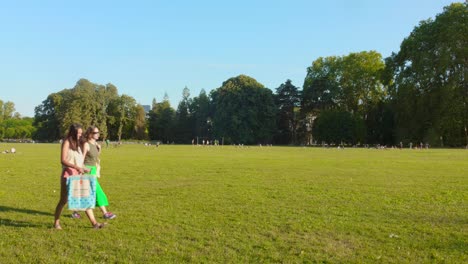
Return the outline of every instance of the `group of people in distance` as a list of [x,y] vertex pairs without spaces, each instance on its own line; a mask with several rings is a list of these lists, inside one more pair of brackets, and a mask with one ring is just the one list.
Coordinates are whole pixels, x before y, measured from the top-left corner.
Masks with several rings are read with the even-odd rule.
[[5,150],[0,153],[5,154],[10,154],[8,153],[15,154],[16,153],[16,149],[14,148],[9,149],[11,150]]
[[[54,223],[53,227],[56,229],[62,229],[60,222],[60,216],[64,207],[68,203],[67,177],[74,175],[85,174],[83,173],[100,176],[100,162],[99,157],[101,150],[101,146],[97,143],[100,133],[98,128],[94,126],[89,127],[82,137],[83,131],[81,124],[72,124],[69,129],[67,136],[62,142],[61,149],[61,155],[62,173],[60,177],[60,198],[55,210]],[[102,211],[104,219],[112,219],[117,216],[105,209],[109,205],[107,197],[103,191],[97,179],[96,180],[96,205]],[[92,209],[87,209],[85,212],[90,221],[92,226],[97,229],[103,228],[105,224],[97,222]],[[82,216],[76,211],[72,213],[72,218],[78,219]]]

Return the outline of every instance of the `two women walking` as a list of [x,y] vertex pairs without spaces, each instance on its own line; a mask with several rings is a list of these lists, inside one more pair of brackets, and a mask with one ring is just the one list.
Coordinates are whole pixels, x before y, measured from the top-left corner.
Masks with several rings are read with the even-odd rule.
[[[86,173],[99,176],[99,160],[100,148],[96,141],[99,137],[99,130],[95,127],[89,127],[83,141],[82,139],[83,130],[80,124],[74,124],[70,126],[67,137],[63,140],[61,148],[61,155],[62,173],[60,177],[60,183],[61,189],[60,194],[60,198],[55,211],[54,228],[58,229],[62,229],[60,222],[60,216],[68,200],[67,181],[67,177]],[[115,215],[107,211],[105,207],[108,203],[107,198],[105,194],[97,181],[96,182],[96,204],[102,211],[105,219],[112,219],[116,217]],[[90,221],[92,226],[97,229],[104,227],[104,224],[97,222],[92,209],[87,209],[85,212]],[[80,214],[74,212],[75,217]]]
[[[99,158],[101,150],[101,146],[97,142],[98,138],[99,140],[100,132],[96,126],[92,126],[88,128],[83,137],[81,147],[83,151],[84,161],[84,165],[90,170],[89,175],[95,175],[98,179],[100,176],[100,160]],[[108,212],[106,208],[109,205],[107,197],[99,183],[97,178],[96,181],[96,206],[99,207],[105,219],[113,219],[117,216],[111,212]],[[72,218],[81,218],[81,215],[77,212],[72,212]]]

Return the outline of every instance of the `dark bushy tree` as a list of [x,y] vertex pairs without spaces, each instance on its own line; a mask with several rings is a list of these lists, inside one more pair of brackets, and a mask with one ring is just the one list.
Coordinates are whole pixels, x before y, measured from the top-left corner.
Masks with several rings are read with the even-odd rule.
[[59,114],[61,105],[63,101],[62,93],[53,93],[48,96],[39,106],[35,107],[35,116],[33,125],[37,128],[33,135],[33,139],[41,141],[52,141],[56,140],[60,138],[62,134],[60,128],[61,127],[59,118],[60,118]]
[[[339,57],[334,56],[317,59],[307,70],[307,75],[304,82],[303,97],[301,112],[301,116],[303,121],[303,131],[307,131],[304,126],[309,127],[313,125],[312,122],[316,117],[320,117],[322,111],[334,109],[348,112],[356,117],[366,121],[366,125],[374,125],[374,122],[367,122],[368,117],[377,106],[385,101],[386,89],[382,81],[382,74],[385,68],[385,65],[381,55],[374,51],[366,51],[357,53],[351,53],[345,56]],[[310,143],[311,136],[306,134],[307,143]],[[377,130],[377,127],[366,127],[370,130]]]
[[175,139],[173,131],[174,127],[175,111],[170,105],[169,101],[166,96],[164,102],[154,104],[153,109],[149,113],[149,135],[151,140],[159,140],[165,143],[169,142],[173,142]]
[[275,144],[296,144],[297,142],[298,111],[300,104],[301,100],[301,96],[300,92],[298,88],[292,84],[291,80],[287,80],[286,82],[282,84],[276,89],[275,100],[276,105],[277,109],[277,131],[275,137]]
[[85,128],[91,125],[95,125],[100,128],[102,139],[109,137],[115,140],[119,140],[123,138],[131,138],[134,134],[134,130],[136,119],[136,101],[131,97],[126,95],[118,96],[117,89],[113,84],[102,85],[96,84],[84,79],[80,79],[73,88],[64,90],[51,94],[40,105],[35,108],[35,119],[34,124],[37,129],[33,137],[40,140],[49,141],[57,140],[63,137],[69,127],[73,123],[80,123]]
[[266,88],[254,79],[245,75],[241,75],[224,81],[222,86],[211,93],[214,109],[213,125],[216,138],[224,138],[227,143],[250,144],[266,143],[270,143],[275,131],[275,119],[276,111],[272,91]]
[[436,16],[435,20],[429,19],[420,23],[402,43],[400,50],[397,54],[393,54],[387,61],[387,67],[391,68],[395,80],[391,88],[391,94],[395,105],[396,127],[396,136],[398,141],[406,142],[410,141],[415,142],[424,141],[434,145],[464,146],[468,144],[468,85],[466,79],[466,75],[468,67],[467,57],[468,37],[468,2],[454,3],[444,8],[444,12]]
[[198,137],[199,138],[211,139],[211,133],[210,129],[212,128],[211,124],[213,112],[212,114],[212,107],[210,99],[206,93],[204,89],[202,89],[198,97],[193,98],[190,106],[190,110],[192,114],[193,121],[193,125],[192,130],[194,139]]
[[318,143],[324,142],[328,144],[339,144],[343,143],[348,144],[355,144],[362,143],[365,138],[365,126],[363,120],[359,117],[354,116],[350,112],[334,110],[327,110],[322,112],[313,125],[313,134]]
[[140,140],[144,140],[148,139],[147,131],[146,116],[145,110],[143,106],[139,104],[135,106],[135,120],[134,125],[133,138]]
[[182,93],[182,99],[179,103],[175,116],[174,135],[175,133],[175,142],[180,143],[190,143],[193,137],[192,132],[193,122],[193,118],[191,108],[192,101],[190,98],[190,91],[186,86]]

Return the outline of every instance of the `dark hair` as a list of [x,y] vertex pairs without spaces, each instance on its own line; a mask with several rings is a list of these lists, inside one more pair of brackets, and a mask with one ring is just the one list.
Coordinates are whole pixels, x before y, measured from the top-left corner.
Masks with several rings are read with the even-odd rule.
[[75,151],[77,151],[79,146],[78,135],[78,130],[83,128],[82,127],[80,124],[76,123],[75,123],[70,126],[68,133],[66,137],[66,140],[68,140],[70,144],[70,148]]
[[90,135],[92,135],[93,134],[95,129],[97,129],[97,127],[93,125],[91,127],[90,125],[82,137],[81,140],[80,144],[81,144],[82,149],[84,149],[84,145],[89,139]]

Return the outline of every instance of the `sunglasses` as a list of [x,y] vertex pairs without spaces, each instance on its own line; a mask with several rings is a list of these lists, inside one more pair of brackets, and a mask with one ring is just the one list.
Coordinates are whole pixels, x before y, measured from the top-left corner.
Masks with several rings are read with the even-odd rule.
[[101,132],[92,132],[92,134],[99,134]]

